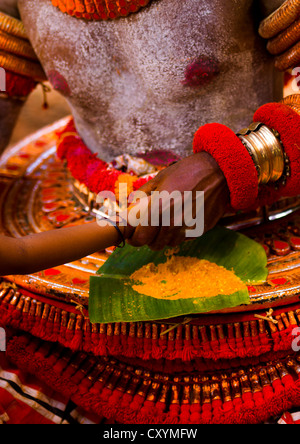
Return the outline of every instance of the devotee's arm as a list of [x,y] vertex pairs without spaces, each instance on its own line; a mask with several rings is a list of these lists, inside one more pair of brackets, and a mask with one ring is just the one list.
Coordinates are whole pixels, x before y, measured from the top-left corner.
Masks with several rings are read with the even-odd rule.
[[[100,227],[97,222],[88,224],[55,230],[18,239],[0,236],[0,276],[15,274],[27,274],[47,269],[80,259],[86,256],[114,245],[119,245],[121,240],[121,236],[114,226],[109,223]],[[129,236],[131,231],[130,227],[120,227],[119,227],[125,239]]]

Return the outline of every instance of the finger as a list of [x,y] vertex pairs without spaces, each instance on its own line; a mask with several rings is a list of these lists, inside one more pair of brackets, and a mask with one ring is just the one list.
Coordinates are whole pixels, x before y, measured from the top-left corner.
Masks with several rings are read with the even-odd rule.
[[142,246],[151,244],[157,236],[157,235],[159,231],[159,227],[153,227],[149,226],[145,227],[141,226],[138,226],[134,231],[133,235],[132,235],[128,241],[128,242],[131,246],[138,247],[142,247]]
[[138,201],[144,197],[151,196],[151,194],[156,188],[156,175],[155,177],[147,182],[138,189],[130,193],[128,197],[128,202],[130,208],[131,205],[135,205],[137,201]]
[[141,191],[148,195],[150,195],[152,191],[155,191],[157,182],[157,176],[154,177],[154,178],[148,181],[140,187],[137,191]]
[[[140,201],[140,203],[130,207],[130,212],[128,218],[132,226],[136,227],[132,235],[128,241],[129,244],[136,247],[147,245],[152,242],[157,235],[159,230],[159,226],[151,226],[151,197],[147,197],[147,200]],[[136,217],[136,221],[132,220]]]
[[185,230],[183,231],[181,230],[177,235],[177,236],[172,238],[168,243],[167,245],[170,247],[175,247],[181,244],[185,241],[188,240],[193,240],[190,238],[186,238]]
[[291,24],[297,20],[300,14],[300,4],[299,0],[288,0],[283,3],[283,5],[279,8],[272,14],[261,22],[259,29],[259,33],[263,38],[268,39],[272,38],[284,30],[288,28]]
[[299,42],[292,48],[280,56],[275,58],[275,66],[278,70],[282,72],[295,67],[300,63],[300,42]]
[[171,229],[168,227],[162,227],[159,232],[157,236],[154,240],[149,246],[152,250],[156,251],[160,251],[161,250],[167,246],[171,247],[175,247],[181,244],[185,240],[185,236],[186,230],[182,227],[174,227]]
[[164,227],[161,227],[157,235],[154,239],[149,245],[148,243],[149,248],[154,251],[159,251],[166,247],[173,239],[174,241],[175,236],[174,232],[170,231],[170,228],[169,231]]

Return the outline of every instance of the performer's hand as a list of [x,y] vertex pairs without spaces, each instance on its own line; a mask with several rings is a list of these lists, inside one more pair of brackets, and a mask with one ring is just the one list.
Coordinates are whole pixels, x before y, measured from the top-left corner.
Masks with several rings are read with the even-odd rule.
[[299,0],[288,0],[283,3],[283,5],[270,16],[265,19],[260,25],[259,32],[262,37],[269,40],[267,47],[268,50],[271,54],[276,56],[275,61],[276,68],[281,71],[285,71],[297,67],[300,63],[300,4]]
[[[178,214],[174,208],[174,202],[167,197],[173,192],[181,192],[181,203],[183,206],[183,198],[184,191],[191,191],[192,196],[193,218],[195,218],[197,209],[196,191],[204,191],[204,203],[205,207],[204,216],[204,232],[213,228],[219,220],[225,213],[228,208],[229,202],[229,192],[226,181],[223,174],[214,159],[208,153],[202,153],[194,154],[176,163],[162,171],[153,179],[142,187],[140,190],[150,197],[152,192],[156,191],[160,192],[164,191],[169,192],[159,209],[160,213],[160,226],[151,226],[151,206],[155,198],[153,194],[151,198],[145,199],[144,213],[143,217],[148,220],[148,226],[143,226],[142,222],[135,229],[128,243],[136,247],[140,246],[147,245],[154,250],[160,250],[166,246],[174,247],[190,237],[186,237],[186,231],[189,227],[185,225],[185,220],[178,221]],[[161,222],[163,208],[170,211],[170,226],[164,226]],[[176,217],[179,224],[174,221]]]

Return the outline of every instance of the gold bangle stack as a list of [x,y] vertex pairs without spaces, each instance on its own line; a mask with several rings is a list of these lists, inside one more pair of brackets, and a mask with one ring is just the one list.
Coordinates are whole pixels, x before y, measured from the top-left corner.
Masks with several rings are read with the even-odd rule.
[[33,49],[31,44],[27,40],[23,40],[11,35],[7,35],[7,34],[0,30],[0,50],[4,51],[11,54],[30,59],[36,61],[37,59],[36,55]]
[[6,70],[14,72],[14,73],[22,75],[26,77],[29,77],[37,81],[45,81],[46,79],[43,74],[42,68],[36,63],[30,63],[28,60],[22,59],[16,56],[0,51],[0,66]]
[[3,13],[0,13],[0,67],[4,69],[26,77],[29,77],[39,82],[47,80],[46,76],[28,39],[22,22]]
[[14,35],[15,36],[23,39],[27,39],[27,37],[25,29],[23,23],[19,20],[17,19],[0,12],[0,30],[10,35]]
[[259,33],[263,38],[268,39],[272,38],[284,29],[286,29],[299,18],[300,12],[300,5],[299,0],[286,0],[275,12],[261,22],[259,29]]
[[283,177],[287,164],[287,160],[278,134],[261,123],[257,122],[250,125],[249,127],[242,130],[237,134],[240,139],[248,151],[252,158],[258,173],[258,180],[260,185],[278,182]]

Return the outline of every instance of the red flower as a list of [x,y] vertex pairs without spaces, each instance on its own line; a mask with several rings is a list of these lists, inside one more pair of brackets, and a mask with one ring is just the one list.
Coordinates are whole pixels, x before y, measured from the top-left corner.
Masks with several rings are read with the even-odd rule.
[[[83,141],[77,133],[73,121],[70,121],[64,130],[60,133],[60,141],[58,142],[57,153],[58,157],[67,161],[67,165],[73,177],[82,183],[85,184],[90,191],[96,194],[102,191],[108,191],[115,192],[116,181],[123,172],[108,166],[108,164],[100,159],[87,148]],[[138,180],[134,183],[134,190],[138,189],[152,177],[146,179],[142,178]],[[69,133],[76,133],[74,134],[67,134]]]

